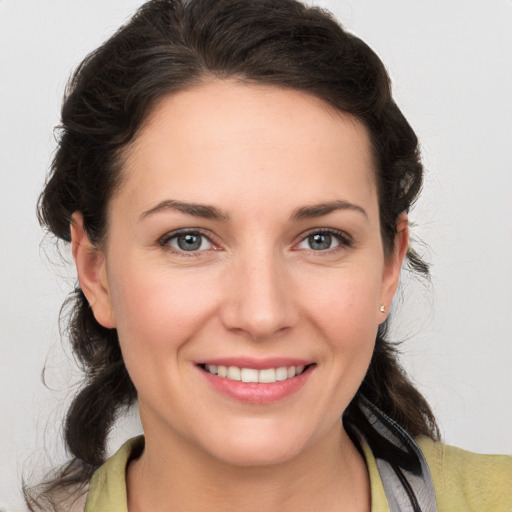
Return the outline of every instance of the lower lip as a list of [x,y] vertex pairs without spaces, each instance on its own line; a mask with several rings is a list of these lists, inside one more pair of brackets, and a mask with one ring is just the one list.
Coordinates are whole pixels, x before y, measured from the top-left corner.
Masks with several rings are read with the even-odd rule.
[[213,375],[206,371],[198,367],[199,370],[214,389],[224,395],[241,402],[256,404],[270,404],[281,400],[298,392],[306,383],[314,369],[314,365],[311,365],[299,375],[282,381],[278,381],[274,383],[247,383]]

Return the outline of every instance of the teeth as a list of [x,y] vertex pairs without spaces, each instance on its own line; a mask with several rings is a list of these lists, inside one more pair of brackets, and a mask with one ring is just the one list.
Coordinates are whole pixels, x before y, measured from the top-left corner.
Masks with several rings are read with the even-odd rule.
[[240,381],[241,379],[241,369],[237,367],[231,366],[227,368],[227,377],[232,380],[235,380]]
[[271,368],[269,369],[263,369],[259,371],[259,375],[258,380],[261,383],[272,383],[276,382],[275,369]]
[[287,379],[288,377],[287,367],[280,367],[276,369],[276,381],[282,381]]
[[241,368],[233,366],[228,367],[220,365],[205,365],[205,370],[212,374],[221,377],[225,377],[229,379],[249,383],[273,383],[279,381],[283,381],[301,374],[305,368],[303,365],[286,367],[271,368],[259,370],[250,368]]
[[241,380],[244,382],[258,382],[258,370],[254,369],[242,368],[241,371]]

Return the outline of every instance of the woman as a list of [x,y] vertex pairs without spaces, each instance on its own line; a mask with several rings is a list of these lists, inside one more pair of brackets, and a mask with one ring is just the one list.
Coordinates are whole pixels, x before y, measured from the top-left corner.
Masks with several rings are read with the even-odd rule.
[[[441,445],[435,419],[426,401],[405,377],[386,334],[386,321],[404,259],[416,272],[427,273],[427,267],[410,248],[407,212],[421,188],[422,174],[416,136],[393,101],[385,68],[375,54],[360,40],[344,32],[326,13],[286,0],[238,1],[150,1],[112,38],[84,61],[74,77],[62,110],[62,137],[40,205],[40,220],[55,235],[71,243],[79,281],[69,327],[71,342],[86,372],[84,386],[69,409],[65,429],[67,445],[74,458],[50,483],[43,497],[68,509],[75,498],[86,496],[85,511],[210,510],[510,510],[511,458],[479,456]],[[106,437],[117,415],[137,400],[145,436],[130,441],[104,465]]]

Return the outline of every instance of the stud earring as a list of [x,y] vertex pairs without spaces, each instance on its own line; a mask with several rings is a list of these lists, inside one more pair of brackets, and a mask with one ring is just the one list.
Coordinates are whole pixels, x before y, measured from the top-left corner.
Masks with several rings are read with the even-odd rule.
[[382,312],[382,313],[386,312],[386,308],[385,305],[381,305],[380,308],[380,312]]

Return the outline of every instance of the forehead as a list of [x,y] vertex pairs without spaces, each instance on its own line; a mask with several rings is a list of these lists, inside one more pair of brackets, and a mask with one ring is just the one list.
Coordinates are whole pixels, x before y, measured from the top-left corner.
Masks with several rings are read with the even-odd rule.
[[131,205],[142,209],[167,197],[209,203],[219,200],[224,202],[232,195],[256,202],[278,197],[282,203],[336,200],[342,195],[354,195],[366,200],[375,196],[374,169],[367,130],[358,120],[337,110],[313,95],[290,89],[228,81],[213,81],[164,97],[156,106],[125,155],[121,188],[116,195],[130,195]]

